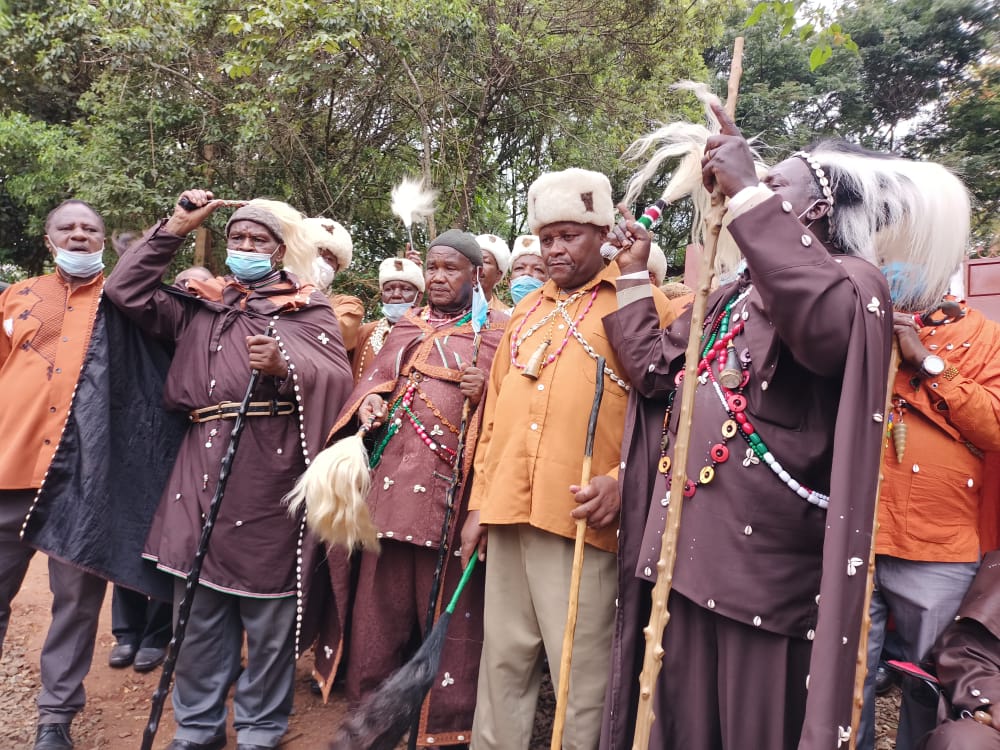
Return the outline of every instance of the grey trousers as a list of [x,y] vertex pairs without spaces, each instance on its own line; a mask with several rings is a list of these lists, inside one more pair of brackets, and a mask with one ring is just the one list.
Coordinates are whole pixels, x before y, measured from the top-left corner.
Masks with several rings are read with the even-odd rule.
[[[938,636],[953,619],[979,567],[979,563],[942,563],[911,561],[880,554],[876,559],[875,583],[870,610],[872,624],[869,636],[867,673],[864,689],[864,706],[858,730],[857,750],[873,750],[875,739],[875,705],[874,682],[889,613],[893,615],[906,660],[918,664],[926,657]],[[914,750],[924,735],[935,728],[937,720],[937,702],[924,697],[918,681],[904,678],[900,719],[896,743],[897,750]]]
[[[100,613],[106,587],[104,580],[51,557],[48,562],[50,589],[53,595],[52,618],[41,653],[40,666],[42,687],[38,699],[39,723],[69,723],[86,703],[83,682],[91,666]],[[0,657],[11,613],[11,602],[18,593],[35,550],[22,542],[18,535],[36,490],[2,490],[0,494]]]
[[[296,598],[259,599],[223,593],[205,586],[198,586],[185,636],[178,655],[173,696],[174,713],[177,724],[176,739],[201,743],[226,733],[226,697],[230,686],[235,682],[234,721],[238,743],[275,747],[286,732],[294,694],[294,625],[296,613]],[[185,585],[184,580],[177,579],[174,589],[174,628]],[[247,635],[248,655],[246,667],[241,672],[241,653],[244,629]]]

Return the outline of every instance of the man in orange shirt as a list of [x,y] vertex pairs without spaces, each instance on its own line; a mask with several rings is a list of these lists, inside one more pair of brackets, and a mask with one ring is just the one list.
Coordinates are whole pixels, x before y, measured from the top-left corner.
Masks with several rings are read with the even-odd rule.
[[[869,668],[858,748],[870,750],[874,745],[874,679],[889,613],[893,615],[907,661],[918,663],[925,659],[938,636],[952,620],[979,566],[981,547],[978,527],[983,488],[984,451],[1000,451],[1000,327],[977,311],[949,300],[932,314],[915,315],[910,304],[896,304],[912,312],[895,312],[894,325],[902,359],[894,385],[891,439],[885,450],[876,542],[875,590],[871,602],[872,629],[869,638]],[[911,750],[936,724],[936,707],[919,703],[905,680],[896,748]],[[889,270],[890,289],[895,289],[895,280],[913,269]]]
[[[599,737],[615,609],[619,497],[617,476],[629,385],[622,377],[622,365],[609,346],[602,317],[618,309],[618,266],[605,264],[599,251],[614,220],[610,183],[604,174],[578,169],[542,175],[528,190],[528,222],[538,237],[551,280],[519,302],[500,344],[491,372],[476,459],[469,518],[462,532],[463,562],[477,551],[485,556],[488,528],[489,550],[485,587],[484,635],[472,748],[514,750],[528,747],[542,669],[542,650],[547,654],[555,685],[565,677],[558,673],[572,563],[576,518],[587,518],[589,526],[570,683],[564,748],[596,748]],[[598,376],[604,380],[605,389],[594,444],[592,481],[579,487],[587,425]],[[664,326],[670,319],[666,299],[655,288],[652,292]],[[606,357],[605,371],[596,372],[596,356]]]
[[[0,295],[3,331],[0,335],[0,387],[7,407],[0,411],[0,431],[7,444],[0,456],[0,653],[9,620],[11,602],[19,590],[34,551],[20,536],[34,508],[36,495],[46,475],[67,418],[93,327],[104,282],[102,254],[106,231],[101,216],[84,201],[70,200],[61,204],[47,216],[45,240],[55,259],[56,272],[15,283]],[[100,610],[106,587],[104,580],[50,556],[49,579],[53,596],[52,619],[41,655],[41,692],[38,699],[38,728],[34,750],[66,750],[73,747],[69,732],[70,722],[86,701],[82,682],[91,665]]]

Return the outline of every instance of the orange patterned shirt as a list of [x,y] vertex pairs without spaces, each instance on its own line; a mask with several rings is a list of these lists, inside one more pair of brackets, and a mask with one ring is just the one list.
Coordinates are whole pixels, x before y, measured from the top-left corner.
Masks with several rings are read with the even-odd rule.
[[39,488],[56,449],[67,417],[89,342],[104,282],[102,273],[73,290],[60,274],[54,273],[15,283],[0,295],[0,318],[3,322],[0,337],[0,390],[3,394],[3,407],[0,411],[0,432],[5,446],[0,453],[0,489],[10,490]]

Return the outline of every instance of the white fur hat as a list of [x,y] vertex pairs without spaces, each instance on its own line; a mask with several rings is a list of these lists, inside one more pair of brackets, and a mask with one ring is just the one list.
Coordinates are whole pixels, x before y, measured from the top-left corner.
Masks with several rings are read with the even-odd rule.
[[350,266],[353,254],[353,241],[349,232],[339,222],[325,217],[306,218],[304,222],[307,226],[309,241],[314,245],[317,253],[324,249],[330,251],[337,260],[339,265],[338,271],[342,272]]
[[647,264],[648,271],[653,274],[656,280],[655,282],[656,286],[662,285],[666,276],[667,266],[667,261],[664,252],[658,244],[654,242],[651,246]]
[[380,288],[389,281],[402,281],[410,284],[417,288],[421,294],[425,291],[425,279],[422,269],[414,262],[406,258],[391,257],[383,260],[379,266],[379,284]]
[[611,228],[615,225],[611,186],[609,179],[601,173],[577,168],[571,168],[560,172],[552,172],[543,174],[533,182],[528,191],[528,223],[532,233],[537,234],[541,228],[549,224],[565,221]]
[[510,259],[510,267],[512,267],[516,259],[522,255],[531,254],[541,257],[541,249],[539,239],[536,235],[521,235],[516,238],[513,244],[513,248]]
[[510,266],[510,251],[505,241],[498,236],[491,234],[483,234],[476,237],[478,243],[483,251],[488,252],[492,255],[501,273],[501,278],[506,274]]

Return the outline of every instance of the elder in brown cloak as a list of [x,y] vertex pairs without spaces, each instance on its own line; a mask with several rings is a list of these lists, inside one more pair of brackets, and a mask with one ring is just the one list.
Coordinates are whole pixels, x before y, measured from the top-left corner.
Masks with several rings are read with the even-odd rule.
[[[507,316],[491,311],[479,335],[478,355],[472,326],[473,286],[482,263],[481,251],[473,235],[451,229],[430,243],[426,261],[427,307],[410,309],[392,328],[376,358],[352,394],[334,429],[335,434],[374,419],[386,427],[372,431],[371,455],[374,466],[368,505],[381,542],[381,553],[362,552],[351,626],[346,695],[355,705],[409,658],[415,636],[426,637],[425,622],[445,514],[445,506],[465,400],[477,408]],[[437,746],[468,742],[472,722],[482,638],[483,576],[477,570],[461,597],[457,613],[451,621],[439,673],[421,713],[417,744]],[[478,408],[469,416],[459,491],[454,494],[459,506],[448,531],[455,554],[447,560],[437,606],[452,592],[461,574],[457,538],[466,514],[465,493],[480,422]],[[317,668],[324,686],[332,673],[319,648]]]
[[[189,413],[190,424],[148,537],[145,555],[175,577],[175,605],[179,603],[228,443],[232,419],[246,390],[252,368],[262,372],[202,571],[185,640],[179,654],[173,702],[178,729],[169,750],[220,748],[226,744],[226,694],[235,681],[235,726],[240,749],[276,747],[285,731],[292,704],[295,654],[311,638],[309,592],[313,570],[327,570],[301,518],[291,518],[281,500],[321,446],[326,428],[345,401],[352,379],[337,320],[324,296],[277,267],[285,252],[285,226],[274,214],[253,203],[237,210],[227,225],[227,263],[234,275],[207,282],[190,281],[191,298],[166,293],[158,282],[187,235],[221,205],[207,190],[189,190],[182,195],[199,208],[188,211],[179,205],[121,260],[105,286],[107,296],[151,336],[177,342],[163,396],[167,409]],[[248,666],[241,670],[240,655],[244,630],[248,638]],[[275,337],[263,335],[270,324]]]
[[1000,631],[1000,552],[994,551],[984,555],[981,566],[963,600],[954,621],[944,630],[932,651],[937,675],[947,700],[941,701],[939,717],[945,712],[944,721],[918,745],[919,750],[1000,750]]
[[[728,229],[745,260],[746,270],[709,296],[698,369],[694,413],[684,498],[668,495],[680,400],[674,391],[689,336],[690,313],[660,331],[646,280],[619,284],[619,311],[604,318],[610,341],[633,384],[623,450],[618,612],[601,748],[631,748],[650,596],[669,502],[684,502],[661,670],[656,686],[650,747],[695,750],[735,748],[834,750],[850,740],[852,696],[869,557],[891,335],[891,309],[885,281],[871,260],[892,248],[877,244],[876,231],[887,218],[914,217],[882,210],[902,194],[903,179],[891,180],[893,161],[830,143],[777,164],[759,185],[747,143],[721,109],[722,134],[709,137],[702,165],[706,189],[717,187],[730,199]],[[624,273],[645,271],[650,235],[631,219],[615,229],[616,241],[628,247],[617,259]],[[884,179],[859,179],[861,165],[878,172]]]

